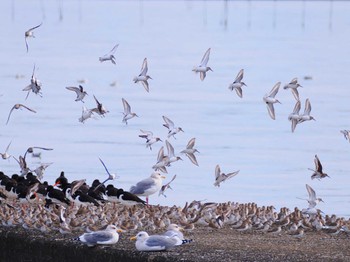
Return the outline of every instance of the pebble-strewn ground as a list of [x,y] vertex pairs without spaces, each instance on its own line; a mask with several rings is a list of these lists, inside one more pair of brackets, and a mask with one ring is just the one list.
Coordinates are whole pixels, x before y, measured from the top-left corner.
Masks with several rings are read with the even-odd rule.
[[[72,240],[71,235],[63,237],[60,233],[45,233],[35,230],[28,231],[20,227],[0,227],[0,241],[1,261],[122,261],[241,261],[350,261],[349,236],[343,232],[334,237],[321,232],[310,232],[301,239],[296,239],[284,233],[277,235],[266,234],[255,232],[238,232],[230,228],[213,229],[205,227],[198,228],[185,235],[195,240],[191,243],[181,246],[171,251],[163,252],[152,252],[148,253],[136,251],[133,241],[129,239],[133,234],[129,232],[122,233],[119,242],[114,246],[105,248],[101,247],[89,248]],[[17,253],[16,259],[12,256]]]

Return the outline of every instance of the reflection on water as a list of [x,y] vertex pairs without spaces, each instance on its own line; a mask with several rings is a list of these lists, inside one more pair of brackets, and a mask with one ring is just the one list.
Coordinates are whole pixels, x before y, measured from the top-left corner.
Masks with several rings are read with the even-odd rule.
[[[151,196],[150,201],[156,204],[182,204],[191,200],[255,202],[261,205],[272,205],[304,208],[307,204],[296,197],[307,198],[305,184],[309,184],[325,202],[318,207],[325,212],[349,216],[349,145],[338,131],[349,128],[349,73],[350,61],[345,55],[348,49],[345,32],[349,32],[348,16],[350,4],[345,2],[237,1],[187,1],[183,2],[123,1],[1,1],[0,10],[12,10],[0,17],[7,40],[0,43],[4,54],[0,63],[2,84],[0,100],[1,115],[0,150],[4,150],[12,139],[10,153],[18,157],[30,146],[53,147],[53,152],[42,152],[42,159],[30,158],[28,165],[34,168],[41,162],[53,162],[44,176],[51,183],[63,169],[70,179],[104,180],[106,175],[98,159],[100,156],[111,171],[121,177],[112,183],[126,189],[152,172],[151,166],[155,164],[161,143],[149,150],[138,136],[141,130],[151,130],[164,141],[168,135],[161,116],[167,116],[184,129],[184,133],[169,139],[178,155],[191,138],[196,137],[198,168],[185,157],[168,168],[167,181],[176,174],[176,179],[166,197]],[[276,121],[271,120],[261,98],[280,80],[284,86],[295,76],[303,87],[299,89],[302,105],[308,97],[312,104],[312,113],[317,121],[298,125],[294,134],[286,117],[293,111],[295,100],[289,91],[282,88],[277,95],[282,104],[276,106]],[[89,108],[95,107],[94,95],[100,99],[110,112],[104,118],[90,119],[84,124],[78,122],[83,104],[74,101],[74,96],[64,87],[78,84],[79,79],[88,93],[84,105]],[[213,69],[202,82],[191,70],[210,46],[212,49],[209,64]],[[42,82],[43,98],[31,94],[26,101],[22,89],[29,84],[34,62],[37,68],[36,75]],[[149,73],[152,77],[148,94],[141,85],[132,83],[133,77],[139,73],[140,63],[146,56],[148,60]],[[318,181],[310,179],[315,153],[319,157],[331,178]],[[215,167],[218,163],[225,173],[240,169],[240,173],[217,188],[213,186]],[[240,69],[244,69],[244,86],[242,99],[228,89]],[[122,97],[126,99],[140,118],[130,119],[128,126],[122,123]],[[29,40],[30,52],[26,53],[23,32],[43,19],[43,25],[35,32],[36,38]],[[97,58],[106,53],[116,43],[120,44],[115,54],[117,65],[99,62]],[[22,110],[14,111],[9,124],[5,125],[9,110],[16,103],[23,103],[39,112],[32,115]],[[5,173],[18,172],[18,164],[13,159],[0,162]]]

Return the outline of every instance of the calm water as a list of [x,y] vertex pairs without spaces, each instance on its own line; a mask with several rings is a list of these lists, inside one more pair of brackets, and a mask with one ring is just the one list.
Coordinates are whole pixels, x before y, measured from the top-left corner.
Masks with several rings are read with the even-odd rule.
[[[120,176],[113,184],[125,189],[151,174],[161,143],[155,145],[152,151],[145,148],[145,141],[139,138],[139,129],[151,130],[164,140],[168,131],[163,126],[162,115],[166,115],[186,131],[169,140],[177,153],[184,149],[189,139],[195,136],[199,167],[195,166],[183,155],[184,160],[173,164],[168,170],[167,181],[176,173],[178,178],[172,184],[173,189],[166,192],[167,197],[152,195],[149,200],[155,204],[182,205],[191,200],[255,202],[259,204],[304,208],[307,202],[296,198],[308,196],[304,184],[310,184],[325,202],[318,206],[323,212],[350,217],[350,167],[349,162],[350,146],[339,131],[350,128],[350,88],[349,60],[350,3],[346,2],[237,1],[227,2],[180,1],[170,2],[135,1],[130,2],[100,1],[0,1],[2,31],[1,52],[0,124],[0,148],[2,152],[12,139],[10,153],[18,157],[30,146],[53,147],[53,151],[42,152],[41,162],[54,162],[46,171],[45,179],[52,183],[63,169],[70,180],[86,178],[90,184],[95,178],[102,180],[107,176],[98,158],[102,158],[110,170]],[[291,133],[287,116],[292,112],[295,102],[291,93],[281,88],[277,96],[282,103],[275,106],[276,120],[270,119],[262,98],[279,80],[284,85],[296,76],[303,87],[299,90],[303,109],[306,97],[310,99],[312,106],[312,115],[318,120],[298,125],[295,133]],[[66,86],[78,85],[80,78],[88,81],[84,86],[89,94],[84,103],[89,108],[95,107],[93,93],[111,112],[104,118],[90,119],[84,124],[78,122],[81,112],[82,103],[74,101],[75,93],[65,90]],[[191,70],[200,60],[208,47],[212,48],[209,64],[213,69],[203,82]],[[36,75],[42,82],[43,98],[31,93],[26,101],[22,89],[29,84],[34,62],[37,68]],[[139,73],[144,57],[148,57],[150,93],[146,93],[141,84],[134,84],[131,79]],[[243,91],[243,100],[227,88],[241,68],[245,70],[244,81],[248,85]],[[215,165],[220,164],[222,172],[241,171],[238,175],[222,184],[220,188],[213,187]],[[320,181],[310,179],[315,154],[317,154],[330,177]],[[122,123],[122,96],[126,99],[140,118],[131,119],[128,126]],[[98,57],[108,52],[116,43],[120,44],[116,53],[117,65],[99,62]],[[16,103],[22,103],[38,111],[37,115],[24,111],[13,111],[9,125],[5,125],[9,110]],[[29,39],[29,54],[25,50],[24,31],[42,21],[43,25],[35,31],[36,39]],[[9,174],[19,171],[17,162],[1,160],[1,170]],[[29,158],[29,166],[35,168],[40,164],[37,158]],[[305,80],[304,76],[311,76],[313,80]],[[16,74],[25,76],[16,80]]]

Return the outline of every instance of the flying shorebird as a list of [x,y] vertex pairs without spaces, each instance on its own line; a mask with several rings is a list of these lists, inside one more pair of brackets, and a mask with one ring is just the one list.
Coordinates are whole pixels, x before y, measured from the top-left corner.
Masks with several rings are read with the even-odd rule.
[[132,118],[136,116],[137,117],[139,116],[135,113],[131,112],[131,108],[128,102],[123,98],[122,97],[122,101],[124,109],[123,116],[124,114],[122,122],[125,122],[126,126],[128,123],[127,121]]
[[97,186],[98,187],[95,187],[94,191],[95,191],[100,187],[106,183],[106,182],[110,180],[114,180],[117,176],[116,174],[112,173],[109,172],[106,166],[102,160],[103,159],[99,158],[100,161],[104,167],[108,175],[108,178]]
[[202,81],[204,80],[206,76],[206,72],[210,70],[210,71],[214,71],[209,67],[207,66],[208,60],[209,62],[209,57],[211,49],[210,47],[205,53],[203,57],[199,66],[195,66],[192,70],[193,71],[196,73],[200,72],[200,78]]
[[285,91],[287,89],[291,89],[291,91],[296,100],[299,101],[299,94],[297,88],[299,87],[303,87],[298,83],[298,79],[297,78],[293,78],[290,83],[286,84],[284,87]]
[[276,103],[282,103],[277,99],[275,97],[279,89],[281,82],[277,82],[270,92],[263,97],[263,101],[266,103],[268,111],[269,114],[272,119],[275,120],[275,112],[273,104]]
[[34,29],[35,29],[41,26],[42,24],[41,22],[40,24],[32,28],[31,28],[25,32],[25,40],[27,53],[29,49],[28,48],[27,38],[31,37],[35,38],[34,33]]
[[311,110],[311,104],[309,100],[310,99],[306,99],[305,103],[305,107],[303,115],[301,115],[299,120],[298,123],[301,123],[305,121],[314,120],[315,122],[314,116],[313,118],[310,114]]
[[167,164],[165,165],[169,167],[171,163],[175,162],[179,160],[182,160],[181,157],[177,156],[175,156],[174,149],[172,145],[167,141],[169,140],[165,140],[166,148],[167,146],[168,155],[166,160]]
[[86,91],[84,90],[83,86],[79,85],[79,87],[75,87],[69,86],[71,87],[66,87],[66,89],[72,91],[76,92],[77,97],[76,97],[75,101],[80,101],[84,103],[84,101],[83,100],[86,95],[88,95]]
[[78,118],[79,122],[85,123],[86,120],[92,117],[93,113],[93,110],[89,109],[87,109],[84,105],[82,108],[82,115],[79,119]]
[[93,96],[97,104],[97,107],[90,110],[93,112],[96,112],[98,114],[102,117],[104,117],[105,114],[109,112],[102,104],[102,103],[99,102],[95,96]]
[[165,124],[162,125],[167,128],[168,128],[168,136],[167,136],[169,139],[172,135],[176,140],[175,135],[176,134],[181,131],[182,132],[184,132],[181,127],[175,127],[174,122],[170,120],[170,119],[165,116],[162,116],[164,121],[165,121]]
[[36,94],[39,94],[42,98],[41,88],[42,84],[41,84],[40,80],[39,80],[34,76],[35,74],[35,63],[33,69],[33,70],[31,78],[31,83],[21,91],[28,91],[27,95],[25,99],[27,99],[31,91]]
[[0,153],[0,154],[3,160],[4,159],[5,160],[10,158],[11,156],[8,152],[10,146],[12,142],[13,141],[11,141],[6,148],[4,153]]
[[176,173],[171,180],[167,183],[162,186],[159,192],[159,195],[158,196],[162,195],[165,197],[167,196],[164,194],[165,190],[169,188],[170,189],[172,189],[170,185],[175,179],[176,177]]
[[158,171],[158,170],[164,173],[168,173],[166,167],[166,166],[168,163],[168,157],[164,155],[164,146],[163,146],[159,149],[157,157],[157,163],[151,167],[156,171]]
[[244,71],[242,68],[237,75],[233,83],[232,82],[228,88],[232,91],[235,90],[237,94],[241,99],[243,95],[242,90],[242,86],[246,86],[247,85],[243,82],[242,82]]
[[307,184],[306,183],[306,188],[308,192],[309,198],[310,199],[304,199],[302,200],[307,200],[309,204],[309,208],[313,208],[320,202],[324,202],[321,198],[317,198],[316,196],[316,192]]
[[301,117],[299,113],[301,108],[301,104],[299,100],[296,103],[292,113],[288,116],[288,120],[292,122],[291,127],[292,132],[294,132],[295,129],[297,124],[298,124]]
[[35,149],[39,149],[49,151],[53,150],[53,148],[47,148],[35,146],[31,147],[27,148],[27,149],[24,155],[24,160],[26,157],[27,153],[32,154],[33,154],[34,150]]
[[327,174],[322,171],[322,167],[323,168],[319,159],[317,155],[315,155],[314,164],[315,162],[315,170],[314,170],[310,168],[307,168],[310,170],[314,172],[311,177],[311,179],[312,179],[316,178],[320,180],[321,179],[326,177],[330,177]]
[[10,111],[8,117],[6,124],[7,125],[8,123],[13,110],[15,109],[19,109],[24,108],[34,113],[36,113],[36,111],[32,109],[31,109],[28,107],[22,104],[15,104]]
[[344,136],[344,138],[350,142],[350,130],[340,130],[340,131]]
[[199,152],[198,150],[194,148],[195,140],[195,138],[191,138],[193,139],[190,139],[186,147],[186,149],[181,151],[180,153],[184,153],[189,158],[192,163],[198,166],[198,163],[194,154],[196,152],[200,153]]
[[114,54],[119,45],[120,44],[116,44],[111,50],[110,52],[101,57],[99,57],[99,61],[102,62],[110,60],[113,64],[117,64],[116,63],[115,59]]
[[139,135],[139,137],[147,139],[146,140],[146,148],[150,148],[151,151],[152,149],[152,145],[157,142],[159,141],[163,141],[158,137],[154,137],[153,132],[149,131],[147,131],[140,129],[140,131],[144,134]]
[[221,170],[219,165],[217,165],[215,169],[215,181],[214,186],[216,186],[220,187],[220,183],[223,182],[228,179],[233,177],[238,174],[240,170],[231,173],[225,174],[226,173],[221,173]]
[[133,79],[134,83],[141,82],[146,91],[149,92],[149,88],[148,79],[152,79],[148,74],[147,76],[148,67],[147,62],[147,58],[144,58],[143,65],[142,63],[141,71],[139,75],[134,77]]

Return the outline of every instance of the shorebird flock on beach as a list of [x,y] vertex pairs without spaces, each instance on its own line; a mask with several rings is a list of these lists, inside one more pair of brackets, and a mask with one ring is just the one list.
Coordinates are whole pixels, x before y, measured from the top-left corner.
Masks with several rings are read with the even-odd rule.
[[[29,167],[26,160],[28,155],[35,157],[41,156],[41,151],[52,151],[51,147],[31,146],[18,158],[11,153],[11,140],[0,154],[3,160],[15,159],[19,166],[20,172],[9,176],[0,171],[0,222],[4,227],[20,226],[29,230],[39,230],[45,233],[53,231],[74,236],[74,240],[90,246],[116,244],[119,240],[119,234],[126,231],[135,233],[131,240],[136,240],[135,246],[138,251],[157,251],[171,249],[193,241],[183,236],[182,230],[189,232],[200,226],[204,226],[216,229],[231,228],[238,232],[257,232],[276,235],[285,235],[299,239],[308,231],[318,231],[330,235],[342,233],[350,234],[350,221],[333,215],[326,215],[316,206],[324,200],[316,196],[316,191],[306,183],[306,189],[309,196],[307,208],[291,210],[283,206],[278,212],[273,206],[259,206],[254,203],[242,204],[234,202],[220,203],[197,201],[186,203],[184,207],[173,206],[169,207],[150,204],[149,197],[156,194],[166,197],[165,192],[176,180],[176,174],[167,183],[163,182],[169,169],[179,161],[188,160],[197,167],[201,163],[197,159],[200,152],[196,147],[196,137],[191,138],[183,150],[177,153],[173,145],[186,129],[175,118],[162,115],[163,125],[167,132],[166,137],[155,136],[151,130],[140,129],[139,138],[144,139],[146,148],[153,152],[153,146],[157,143],[162,145],[158,151],[152,173],[147,175],[127,189],[118,188],[106,183],[117,178],[116,174],[110,172],[103,160],[99,159],[108,177],[101,183],[97,178],[89,186],[85,179],[69,181],[63,170],[52,185],[44,179],[45,170],[53,163],[43,163],[35,167]],[[88,93],[82,83],[77,86],[69,86],[65,87],[71,95],[75,93],[75,102],[85,103],[84,99],[94,99],[95,107],[90,109],[83,105],[81,115],[77,120],[83,124],[91,118],[100,117],[108,117],[109,110],[103,105],[103,98]],[[300,85],[296,77],[283,86],[283,90],[290,90],[296,101],[294,108],[287,118],[291,123],[291,132],[295,132],[297,125],[316,119],[311,115],[311,103],[309,98],[305,99],[304,112],[300,114],[301,104],[299,89]],[[276,120],[275,109],[284,104],[277,98],[282,83],[278,82],[262,98],[267,108],[267,112],[271,119]],[[216,72],[208,65],[212,48],[207,48],[199,64],[193,67],[192,72],[198,73],[201,82]],[[25,100],[33,93],[46,99],[43,85],[36,75],[36,66],[34,62],[30,84],[22,89],[27,92]],[[139,74],[129,81],[136,84],[141,83],[147,93],[152,92],[149,81],[154,79],[148,74],[148,57],[143,60]],[[128,126],[139,117],[127,100],[122,97],[120,108],[123,109],[121,122]],[[240,170],[223,173],[218,163],[213,171],[213,186],[219,187],[223,183],[239,174]],[[234,80],[227,88],[235,91],[238,97],[243,99],[243,88],[248,87],[243,80],[245,69],[241,69]],[[35,110],[21,103],[17,103],[10,108],[5,125],[12,125],[11,121],[15,116],[15,110],[24,109],[30,118],[31,113],[40,114],[40,110]],[[315,169],[308,168],[313,172],[310,178],[319,180],[329,177],[324,171],[319,156],[315,154],[314,159]],[[96,60],[114,65],[118,63],[116,52],[120,44],[115,44],[110,51]],[[34,32],[45,25],[41,23],[25,32],[26,53],[30,52],[28,42],[33,40]],[[350,130],[340,130],[346,140],[350,141]],[[149,235],[146,231],[156,231],[157,235]],[[35,41],[41,41],[39,36]]]

